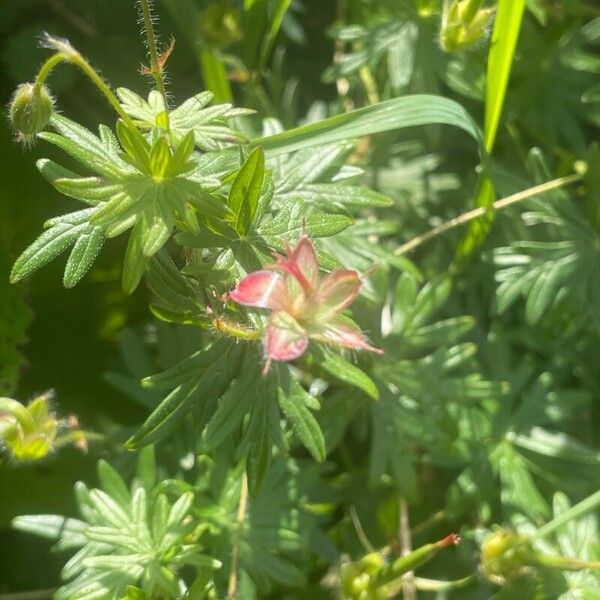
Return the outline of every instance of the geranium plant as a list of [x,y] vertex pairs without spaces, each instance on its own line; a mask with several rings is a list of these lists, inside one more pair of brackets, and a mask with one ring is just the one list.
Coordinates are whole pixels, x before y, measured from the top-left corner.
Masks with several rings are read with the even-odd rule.
[[[14,384],[0,398],[0,453],[10,469],[32,470],[41,460],[53,465],[78,452],[97,463],[96,483],[74,482],[78,514],[12,515],[14,528],[54,540],[54,550],[71,552],[50,595],[58,600],[123,600],[297,598],[383,599],[429,593],[501,598],[591,598],[600,591],[598,550],[582,529],[594,530],[600,497],[588,468],[599,463],[592,432],[581,433],[583,417],[596,419],[597,300],[599,151],[577,128],[584,120],[598,125],[597,90],[588,75],[600,67],[590,51],[600,40],[598,17],[582,25],[591,5],[578,0],[572,30],[561,38],[558,64],[574,85],[585,106],[556,136],[570,138],[568,149],[548,144],[559,159],[554,179],[538,139],[521,138],[518,102],[511,106],[507,128],[501,120],[511,75],[516,86],[530,86],[526,53],[515,62],[519,34],[534,37],[559,8],[521,1],[339,0],[330,63],[322,65],[329,100],[305,104],[276,41],[303,38],[301,3],[287,0],[224,2],[163,1],[208,87],[177,103],[182,79],[165,75],[179,44],[158,42],[152,2],[136,1],[149,56],[141,72],[151,84],[147,96],[110,84],[69,40],[42,34],[41,45],[50,53],[31,82],[18,84],[7,111],[18,143],[52,155],[36,162],[40,174],[77,209],[48,219],[41,234],[14,261],[9,280],[17,285],[67,251],[63,287],[79,289],[118,277],[102,327],[120,340],[120,356],[104,377],[119,399],[139,405],[122,423],[93,418],[93,409],[83,407],[81,419],[48,393],[25,404],[12,399]],[[70,118],[63,94],[52,92],[55,69],[72,66],[108,104],[111,116],[94,131]],[[22,347],[29,314],[24,311],[10,339]],[[558,484],[569,473],[575,474],[570,503]],[[18,351],[9,366],[13,383],[25,365]],[[147,302],[150,308],[138,321],[125,310]],[[27,288],[10,288],[16,303],[25,303]],[[524,215],[501,211],[528,200]],[[84,343],[70,354],[86,353]]]

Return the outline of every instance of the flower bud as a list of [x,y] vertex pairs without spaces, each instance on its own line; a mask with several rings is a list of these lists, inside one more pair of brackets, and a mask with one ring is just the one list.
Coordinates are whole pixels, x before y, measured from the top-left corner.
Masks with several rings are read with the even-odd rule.
[[438,13],[440,6],[440,0],[413,0],[413,2],[418,14],[422,18],[427,18],[432,16]]
[[0,398],[0,439],[4,446],[15,459],[21,461],[34,461],[46,457],[52,450],[55,442],[58,426],[58,420],[50,411],[48,395],[41,395],[25,406],[14,400],[6,398]]
[[444,11],[440,33],[440,43],[443,50],[447,52],[451,52],[459,50],[477,43],[486,35],[487,29],[493,13],[493,8],[481,8],[482,0],[453,0]]
[[242,38],[242,34],[240,20],[240,12],[232,6],[230,2],[224,2],[222,1],[210,4],[202,12],[201,17],[201,31],[204,39],[212,45],[222,48]]
[[482,543],[480,559],[483,573],[487,579],[497,584],[503,585],[507,580],[511,580],[525,571],[532,562],[533,552],[527,537],[509,529],[498,529],[487,537]]
[[27,140],[45,128],[49,121],[53,111],[54,101],[47,88],[43,85],[38,87],[30,82],[19,85],[13,96],[10,107],[10,116],[13,126],[17,131],[22,139]]

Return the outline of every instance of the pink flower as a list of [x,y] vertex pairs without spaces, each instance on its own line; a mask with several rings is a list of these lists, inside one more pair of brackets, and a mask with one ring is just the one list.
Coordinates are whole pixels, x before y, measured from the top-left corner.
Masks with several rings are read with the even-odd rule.
[[294,249],[287,248],[287,257],[279,256],[271,269],[277,269],[281,274],[272,270],[262,270],[251,273],[241,280],[229,296],[239,304],[271,310],[266,337],[267,371],[272,360],[289,361],[298,358],[307,349],[309,338],[354,349],[362,349],[377,353],[383,352],[369,345],[363,333],[352,323],[340,316],[341,312],[351,304],[361,289],[361,280],[359,274],[352,270],[335,271],[320,279],[315,249],[307,236],[303,235]]

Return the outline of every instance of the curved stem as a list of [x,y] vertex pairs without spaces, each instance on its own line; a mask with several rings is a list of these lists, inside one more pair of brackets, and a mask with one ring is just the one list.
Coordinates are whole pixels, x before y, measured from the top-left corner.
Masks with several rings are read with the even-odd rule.
[[68,60],[67,56],[62,53],[58,52],[53,55],[48,59],[44,62],[37,74],[35,81],[35,88],[36,92],[39,92],[50,72],[60,63]]
[[79,68],[92,82],[105,97],[111,106],[129,127],[136,128],[134,122],[123,109],[119,101],[108,85],[83,56],[76,50],[69,45],[67,50],[60,49],[45,62],[40,69],[36,78],[35,86],[38,90],[54,68],[62,62],[67,62]]
[[517,193],[497,201],[490,207],[480,207],[462,214],[439,225],[421,235],[416,237],[397,248],[394,253],[397,255],[401,255],[411,251],[425,242],[456,227],[483,216],[490,211],[498,211],[523,200],[552,191],[579,181],[583,178],[583,174],[574,174],[552,180]]

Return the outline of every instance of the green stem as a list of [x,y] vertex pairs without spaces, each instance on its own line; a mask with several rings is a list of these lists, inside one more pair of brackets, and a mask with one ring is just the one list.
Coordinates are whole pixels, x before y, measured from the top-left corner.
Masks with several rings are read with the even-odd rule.
[[168,105],[166,87],[162,68],[159,62],[158,50],[152,17],[152,13],[151,9],[150,0],[138,0],[143,18],[145,31],[146,35],[150,60],[150,71],[159,92],[162,96],[166,112]]
[[82,430],[69,432],[55,439],[55,443],[54,444],[55,448],[60,448],[83,439],[87,441],[103,442],[106,441],[106,435],[94,432],[86,432]]
[[395,250],[395,255],[401,255],[411,251],[425,242],[456,227],[483,216],[488,212],[501,210],[516,203],[566,186],[582,180],[583,175],[578,173],[553,180],[541,184],[499,200],[489,207],[479,207],[449,220],[417,237],[405,243]]
[[456,534],[450,534],[438,542],[427,544],[416,549],[406,555],[399,558],[391,564],[379,570],[372,578],[372,584],[374,588],[377,588],[391,584],[410,571],[412,571],[434,557],[438,552],[444,548],[457,544],[460,539]]
[[456,589],[461,589],[470,585],[477,580],[476,574],[472,574],[461,579],[450,581],[443,581],[417,577],[414,578],[414,583],[418,590],[432,592],[443,592]]
[[570,520],[575,519],[592,510],[600,506],[600,490],[569,509],[539,529],[530,538],[534,540],[546,537],[558,529]]
[[136,127],[132,120],[123,109],[119,101],[110,88],[102,78],[82,55],[69,45],[67,49],[60,49],[43,64],[38,73],[35,84],[36,89],[40,88],[53,69],[62,62],[67,62],[79,68],[92,82],[105,97],[111,106],[128,126],[135,129]]
[[227,600],[235,600],[238,596],[238,568],[240,548],[242,540],[244,527],[247,514],[248,504],[248,497],[249,493],[247,476],[245,471],[242,476],[241,489],[237,515],[237,526],[232,551],[231,567],[228,584]]
[[68,57],[64,54],[59,52],[54,54],[48,59],[44,62],[37,74],[35,81],[35,91],[39,93],[46,79],[52,70],[59,64],[64,61],[68,61]]
[[574,558],[559,556],[552,556],[537,554],[534,559],[533,562],[538,565],[555,569],[571,571],[578,571],[586,569],[600,569],[600,561],[592,561],[590,562]]

